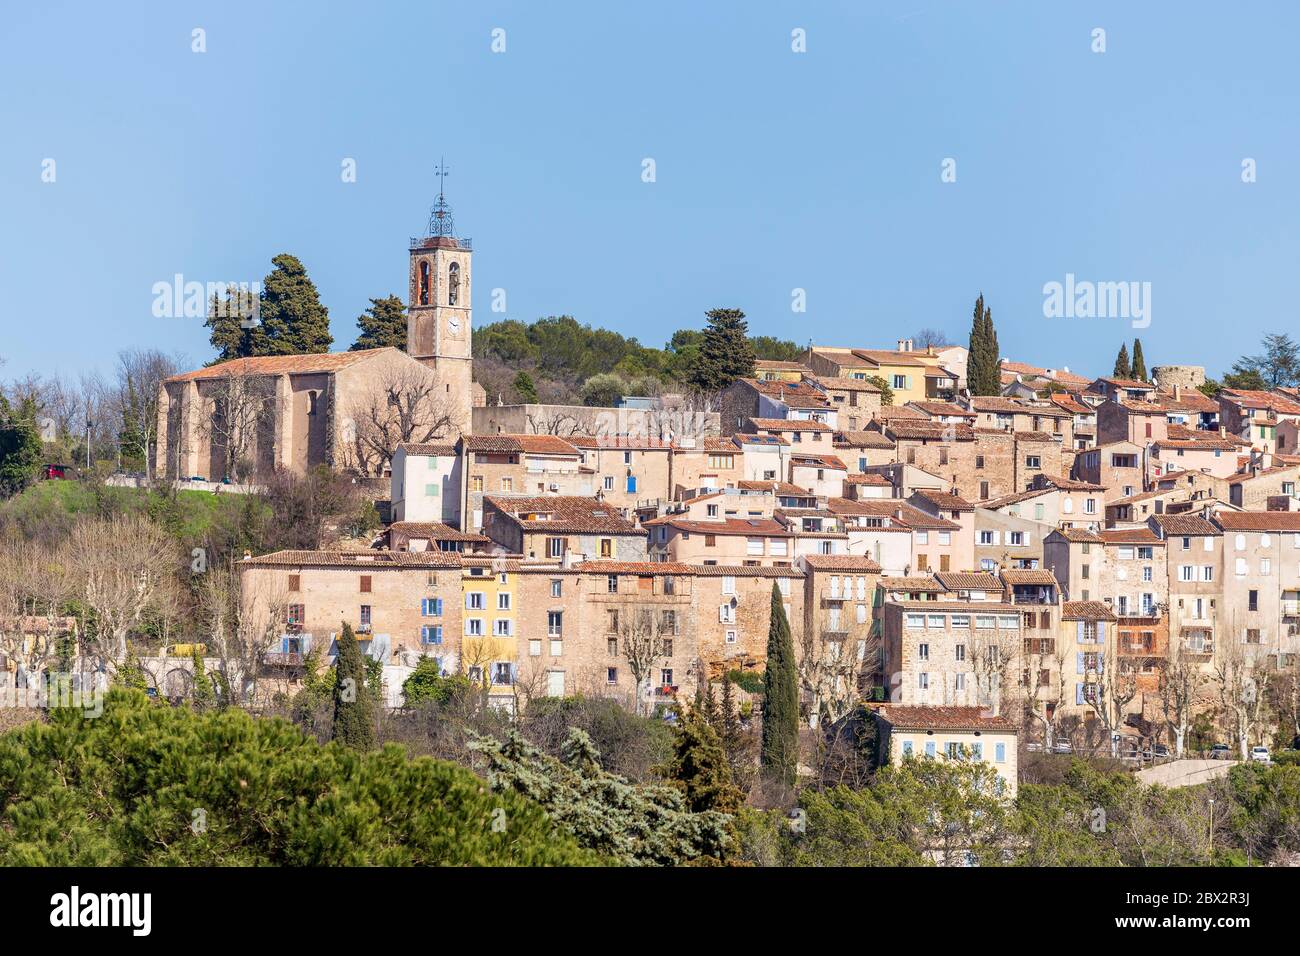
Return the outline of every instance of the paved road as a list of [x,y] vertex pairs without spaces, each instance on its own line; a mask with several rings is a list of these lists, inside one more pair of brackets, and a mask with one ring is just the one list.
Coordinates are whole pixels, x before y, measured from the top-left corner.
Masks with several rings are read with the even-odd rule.
[[1145,784],[1157,784],[1171,788],[1202,784],[1214,779],[1226,776],[1231,767],[1242,761],[1232,760],[1182,759],[1144,769],[1137,773],[1137,777]]

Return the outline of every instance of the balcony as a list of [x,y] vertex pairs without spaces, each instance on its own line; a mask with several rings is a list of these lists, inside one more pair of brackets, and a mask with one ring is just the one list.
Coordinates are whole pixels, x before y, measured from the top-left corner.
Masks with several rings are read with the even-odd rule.
[[302,667],[306,655],[300,652],[277,652],[265,652],[263,660],[266,665],[274,667]]
[[1280,602],[1282,615],[1284,617],[1300,617],[1300,600],[1293,600],[1285,599]]

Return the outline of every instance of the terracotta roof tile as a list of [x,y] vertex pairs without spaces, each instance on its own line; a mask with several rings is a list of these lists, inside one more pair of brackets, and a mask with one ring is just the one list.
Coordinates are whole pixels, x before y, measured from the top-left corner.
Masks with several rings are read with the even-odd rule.
[[296,374],[309,373],[334,372],[373,357],[386,350],[396,352],[396,349],[374,349],[332,353],[319,353],[295,355],[247,357],[223,362],[170,377],[167,382],[178,382],[215,379],[227,376]]
[[900,729],[939,730],[975,730],[1017,733],[1015,725],[1005,717],[989,715],[984,707],[969,707],[909,706],[891,704],[877,709],[876,713],[893,727]]

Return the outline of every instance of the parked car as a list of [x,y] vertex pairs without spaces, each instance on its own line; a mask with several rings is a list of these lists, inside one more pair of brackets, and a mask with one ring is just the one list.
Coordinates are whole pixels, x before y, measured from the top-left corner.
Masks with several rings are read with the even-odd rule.
[[1254,746],[1249,753],[1249,760],[1255,762],[1270,763],[1271,760],[1268,748],[1264,746]]
[[1231,759],[1231,752],[1229,747],[1224,744],[1214,744],[1209,754],[1209,759]]

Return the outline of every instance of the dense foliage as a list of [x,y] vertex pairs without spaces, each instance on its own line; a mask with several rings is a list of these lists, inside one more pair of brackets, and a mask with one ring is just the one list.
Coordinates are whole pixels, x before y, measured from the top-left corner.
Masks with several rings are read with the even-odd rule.
[[0,865],[580,865],[598,862],[533,804],[512,793],[493,793],[471,771],[427,758],[408,759],[397,746],[364,755],[337,745],[320,746],[280,719],[255,718],[235,709],[206,714],[149,702],[140,692],[112,691],[99,718],[65,708],[0,738]]
[[574,729],[566,739],[559,758],[547,755],[514,730],[502,741],[483,737],[472,746],[487,762],[487,778],[495,790],[517,793],[540,805],[557,824],[571,834],[581,846],[620,863],[630,865],[678,865],[722,860],[731,843],[730,816],[713,810],[692,812],[680,790],[669,785],[637,785],[602,768],[599,753],[585,732]]

